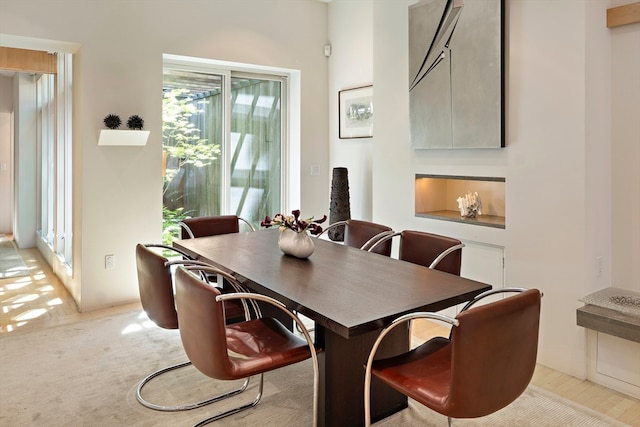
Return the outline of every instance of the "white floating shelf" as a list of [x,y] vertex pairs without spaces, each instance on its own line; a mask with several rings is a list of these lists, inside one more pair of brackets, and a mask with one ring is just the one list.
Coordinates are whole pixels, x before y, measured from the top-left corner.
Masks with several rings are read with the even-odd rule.
[[102,129],[100,133],[98,145],[119,146],[141,146],[146,145],[150,131],[140,130],[120,130]]

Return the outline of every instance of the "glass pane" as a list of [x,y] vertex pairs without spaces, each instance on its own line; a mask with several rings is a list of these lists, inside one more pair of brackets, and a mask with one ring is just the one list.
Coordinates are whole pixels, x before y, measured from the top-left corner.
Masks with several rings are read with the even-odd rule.
[[230,148],[231,152],[231,185],[230,202],[232,211],[257,225],[267,215],[272,216],[280,210],[281,168],[281,81],[275,81],[232,77],[232,99]]
[[54,173],[55,155],[55,137],[54,132],[55,108],[54,75],[43,75],[38,78],[36,86],[37,120],[38,131],[37,135],[39,151],[40,171],[40,231],[42,239],[53,248],[54,224],[54,207],[55,195],[54,191],[55,179]]
[[57,234],[57,253],[64,261],[67,266],[73,266],[72,209],[72,148],[73,144],[72,133],[72,54],[66,54],[58,53],[57,93],[57,153],[58,157],[57,164]]
[[221,148],[223,144],[223,119],[222,76],[216,75],[165,69],[163,89],[163,173],[164,177],[163,198],[163,242],[168,243],[179,234],[178,222],[185,217],[193,217],[218,215],[223,212],[221,192],[223,187],[221,160]]

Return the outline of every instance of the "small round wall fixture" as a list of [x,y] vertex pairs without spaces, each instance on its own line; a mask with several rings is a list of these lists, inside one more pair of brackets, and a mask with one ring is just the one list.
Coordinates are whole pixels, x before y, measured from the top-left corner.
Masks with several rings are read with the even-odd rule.
[[144,121],[140,116],[136,115],[131,115],[133,116],[130,116],[127,122],[127,125],[129,129],[136,130],[142,130],[144,125]]
[[118,129],[120,126],[122,122],[119,116],[115,114],[108,114],[104,119],[103,121],[105,125],[108,129]]

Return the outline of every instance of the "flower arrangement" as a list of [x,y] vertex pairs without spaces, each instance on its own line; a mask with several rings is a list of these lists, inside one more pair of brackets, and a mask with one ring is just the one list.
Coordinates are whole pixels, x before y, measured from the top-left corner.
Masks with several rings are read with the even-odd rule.
[[314,220],[313,217],[305,219],[300,219],[300,210],[293,210],[291,215],[276,214],[272,219],[267,215],[260,225],[263,227],[268,228],[272,226],[278,226],[280,230],[289,229],[299,233],[304,231],[308,231],[313,235],[321,234],[323,230],[320,224],[326,221],[327,217],[325,214],[321,219]]

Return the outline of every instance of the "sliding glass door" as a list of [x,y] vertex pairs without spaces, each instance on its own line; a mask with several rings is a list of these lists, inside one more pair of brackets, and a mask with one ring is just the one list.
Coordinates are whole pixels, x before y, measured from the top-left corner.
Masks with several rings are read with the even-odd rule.
[[280,210],[282,175],[281,171],[282,145],[281,107],[282,81],[236,77],[232,77],[230,143],[229,147],[230,157],[229,163],[230,177],[230,207],[233,212],[256,223],[260,222],[264,217]]
[[286,79],[276,76],[252,75],[236,73],[232,70],[197,71],[165,65],[163,88],[163,171],[164,177],[163,214],[166,242],[170,234],[177,235],[176,222],[181,218],[228,214],[236,214],[257,225],[267,215],[271,215],[281,209],[283,126],[282,102]]

